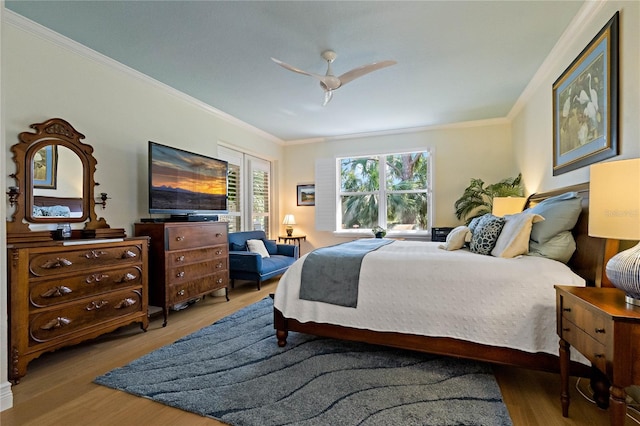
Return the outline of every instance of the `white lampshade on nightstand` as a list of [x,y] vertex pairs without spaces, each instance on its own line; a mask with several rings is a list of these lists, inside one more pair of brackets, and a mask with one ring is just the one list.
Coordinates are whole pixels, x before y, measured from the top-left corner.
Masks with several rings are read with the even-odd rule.
[[296,223],[294,215],[290,214],[288,214],[284,216],[283,224],[287,226],[285,228],[287,235],[288,236],[292,236],[293,231],[293,227],[290,225],[295,225]]
[[509,214],[521,213],[526,201],[526,197],[494,197],[492,203],[492,214],[495,216],[502,217]]
[[[640,240],[640,158],[594,164],[590,168],[589,221],[589,236],[620,240]],[[626,293],[626,302],[632,304],[640,306],[640,242],[639,244],[612,257],[606,265],[606,274],[613,285]]]

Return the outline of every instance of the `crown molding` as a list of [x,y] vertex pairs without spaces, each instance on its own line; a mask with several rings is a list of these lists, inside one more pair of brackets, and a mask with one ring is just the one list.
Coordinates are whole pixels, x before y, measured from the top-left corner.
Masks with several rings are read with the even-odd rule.
[[554,46],[544,61],[525,88],[510,111],[507,115],[507,120],[512,121],[515,117],[524,107],[539,87],[546,82],[549,76],[555,69],[558,63],[565,61],[569,52],[569,47],[571,42],[580,36],[585,25],[593,21],[608,1],[604,1],[585,1],[583,5]]
[[285,145],[283,140],[197,99],[148,76],[88,47],[18,14],[8,9],[3,8],[2,22],[13,26],[83,57],[94,61],[150,85],[211,114],[223,120],[279,145]]

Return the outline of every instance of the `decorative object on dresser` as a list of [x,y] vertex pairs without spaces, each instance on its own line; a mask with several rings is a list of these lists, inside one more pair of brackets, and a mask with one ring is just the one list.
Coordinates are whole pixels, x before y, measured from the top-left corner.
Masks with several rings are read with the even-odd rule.
[[149,295],[150,305],[162,307],[164,318],[163,326],[166,326],[170,307],[192,301],[221,289],[225,289],[225,296],[228,300],[229,269],[228,248],[228,228],[226,222],[171,222],[157,223],[145,222],[135,224],[134,231],[136,236],[147,236],[151,237],[150,248],[150,291]]
[[640,357],[640,308],[626,303],[623,292],[615,288],[573,287],[556,285],[557,332],[561,339],[560,344],[561,398],[563,416],[568,417],[569,401],[569,372],[570,346],[572,345],[590,361],[594,367],[612,382],[607,399],[608,384],[592,383],[594,398],[602,409],[609,405],[611,426],[621,426],[625,425],[626,407],[626,397],[625,388],[635,384],[640,384],[640,366],[637,361]]
[[80,240],[33,244],[23,243],[9,244],[8,249],[9,283],[8,293],[9,307],[9,331],[10,353],[9,378],[17,384],[26,373],[28,363],[44,353],[93,338],[134,322],[139,322],[143,331],[148,327],[147,274],[148,238],[123,239],[107,240]]
[[[53,118],[44,122],[30,125],[36,132],[23,132],[19,134],[19,142],[11,147],[16,172],[9,175],[15,179],[16,184],[10,188],[9,195],[10,203],[14,210],[6,225],[7,243],[54,241],[54,233],[58,223],[84,224],[84,228],[76,230],[77,236],[87,238],[125,238],[124,228],[110,228],[103,217],[98,219],[95,210],[94,187],[99,184],[94,181],[95,167],[97,162],[93,155],[93,147],[80,141],[86,137],[77,131],[65,120],[58,118]],[[42,150],[56,152],[58,165],[55,188],[50,186],[46,189],[38,186],[35,177],[35,170],[39,166],[38,157]],[[41,230],[32,230],[30,224],[39,226]],[[41,213],[44,206],[48,209],[47,213]],[[50,229],[42,229],[50,225]],[[51,211],[57,212],[51,216]]]
[[[592,236],[617,240],[629,240],[636,241],[640,240],[640,158],[598,163],[590,167],[590,189],[591,195],[589,223],[589,234]],[[640,306],[640,242],[633,247],[617,254],[610,259],[606,266],[606,275],[613,285],[626,293],[625,299],[627,303]]]

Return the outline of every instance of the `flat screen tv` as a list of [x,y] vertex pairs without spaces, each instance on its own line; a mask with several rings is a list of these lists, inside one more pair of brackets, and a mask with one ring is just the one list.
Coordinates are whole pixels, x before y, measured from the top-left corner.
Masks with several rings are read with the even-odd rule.
[[228,212],[227,202],[228,172],[228,163],[222,160],[149,141],[149,213],[159,213],[170,214],[175,217],[184,216],[196,216],[224,214]]

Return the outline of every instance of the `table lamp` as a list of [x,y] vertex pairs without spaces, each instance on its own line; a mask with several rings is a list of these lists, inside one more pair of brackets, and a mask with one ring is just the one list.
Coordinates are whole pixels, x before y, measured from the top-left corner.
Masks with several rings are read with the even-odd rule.
[[292,236],[293,231],[293,227],[290,225],[294,225],[296,224],[295,220],[294,215],[290,214],[286,214],[284,218],[283,223],[287,227],[285,228],[287,235],[288,236]]
[[[589,235],[596,237],[623,240],[640,240],[640,158],[593,164],[590,168]],[[617,254],[609,260],[606,266],[606,275],[615,287],[624,291],[626,295],[625,299],[627,303],[640,306],[640,244]]]
[[526,201],[526,197],[494,197],[492,203],[492,214],[495,216],[502,217],[509,214],[514,214],[522,212],[524,206]]

